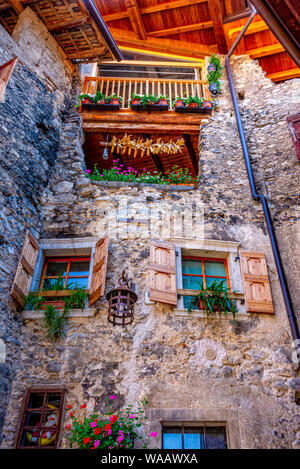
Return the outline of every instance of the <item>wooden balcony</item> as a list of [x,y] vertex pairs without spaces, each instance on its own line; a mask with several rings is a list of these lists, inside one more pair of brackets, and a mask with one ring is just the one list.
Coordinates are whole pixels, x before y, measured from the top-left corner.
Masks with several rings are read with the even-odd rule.
[[[187,133],[194,134],[198,134],[201,122],[210,117],[204,113],[183,114],[175,112],[172,106],[173,101],[178,97],[193,96],[203,97],[206,99],[211,99],[206,80],[196,80],[149,79],[145,78],[139,79],[108,77],[85,77],[82,90],[82,93],[95,95],[98,90],[105,95],[105,97],[115,94],[122,97],[122,103],[119,111],[100,111],[90,106],[88,110],[81,107],[80,110],[83,120],[83,128],[85,132],[112,132],[112,131],[141,133],[150,132],[169,134]],[[169,110],[166,112],[139,112],[131,110],[129,103],[132,93],[141,94],[146,94],[165,95],[169,97]]]

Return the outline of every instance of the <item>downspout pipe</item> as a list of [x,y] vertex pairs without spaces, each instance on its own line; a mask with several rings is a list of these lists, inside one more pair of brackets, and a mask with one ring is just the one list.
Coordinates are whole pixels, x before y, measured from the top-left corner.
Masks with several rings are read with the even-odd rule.
[[94,0],[84,0],[85,5],[102,34],[104,39],[116,60],[119,62],[123,60],[124,58],[116,43],[107,26],[101,15],[95,5]]
[[286,279],[281,258],[270,211],[266,197],[262,194],[258,194],[256,187],[249,154],[243,125],[234,86],[229,60],[231,56],[257,12],[251,5],[252,12],[248,20],[226,56],[225,63],[232,100],[241,143],[246,167],[251,191],[252,198],[256,201],[260,201],[262,205],[274,257],[280,283],[286,309],[292,335],[297,352],[298,358],[298,363],[300,363],[300,338],[298,326],[293,307]]

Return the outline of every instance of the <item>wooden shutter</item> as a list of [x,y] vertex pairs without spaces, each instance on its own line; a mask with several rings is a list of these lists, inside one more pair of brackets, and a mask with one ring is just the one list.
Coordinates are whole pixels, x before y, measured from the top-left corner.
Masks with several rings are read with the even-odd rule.
[[263,313],[274,313],[274,309],[273,304],[269,279],[266,260],[264,253],[254,252],[247,252],[243,251],[240,253],[242,278],[243,282],[246,306],[248,312]]
[[151,240],[150,247],[150,298],[151,300],[173,305],[177,305],[176,276],[176,267],[175,248],[174,244],[152,241]]
[[36,263],[37,261],[39,250],[39,246],[38,242],[30,232],[27,232],[24,244],[22,250],[20,259],[18,265],[13,284],[11,292],[11,295],[23,308],[25,304],[25,299],[29,292]]
[[298,159],[300,160],[300,113],[294,115],[287,118],[289,127],[294,144]]
[[107,263],[108,255],[109,237],[104,238],[99,240],[96,244],[95,249],[93,270],[92,277],[89,302],[89,306],[93,305],[100,297],[104,295],[106,277]]

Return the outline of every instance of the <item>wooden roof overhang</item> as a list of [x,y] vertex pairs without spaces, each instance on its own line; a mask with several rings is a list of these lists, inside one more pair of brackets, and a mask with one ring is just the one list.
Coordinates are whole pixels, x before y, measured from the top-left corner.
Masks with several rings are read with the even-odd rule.
[[19,17],[26,7],[30,7],[43,22],[59,44],[61,54],[65,60],[82,62],[87,61],[91,62],[96,60],[100,62],[106,59],[115,60],[121,60],[123,57],[108,29],[99,12],[95,7],[93,0],[0,0],[0,23],[11,35]]
[[[174,57],[186,57],[192,59],[199,59],[216,52],[226,54],[245,23],[250,14],[250,8],[245,8],[245,0],[93,0],[121,50],[137,51],[141,53],[149,52]],[[300,70],[273,33],[269,26],[259,14],[257,14],[235,53],[240,54],[248,54],[253,58],[258,60],[262,68],[273,81],[277,81],[300,76]],[[299,18],[299,0],[283,0],[287,23],[298,24]],[[269,3],[282,4],[281,0],[268,0]],[[285,4],[293,5],[288,11]]]

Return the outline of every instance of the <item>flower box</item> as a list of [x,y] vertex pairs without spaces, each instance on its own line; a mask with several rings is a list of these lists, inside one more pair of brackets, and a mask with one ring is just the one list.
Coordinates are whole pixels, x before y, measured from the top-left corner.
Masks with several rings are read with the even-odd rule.
[[106,103],[98,103],[88,104],[82,103],[82,109],[85,110],[89,110],[108,111],[116,111],[120,110],[120,103],[116,104]]
[[174,109],[175,112],[184,113],[200,113],[211,114],[212,112],[212,105],[211,107],[203,106],[175,106]]
[[152,103],[154,104],[148,104],[145,106],[139,103],[135,104],[132,103],[131,105],[131,109],[138,112],[143,111],[149,112],[153,111],[160,112],[168,111],[169,107],[168,103],[166,104],[158,104]]

